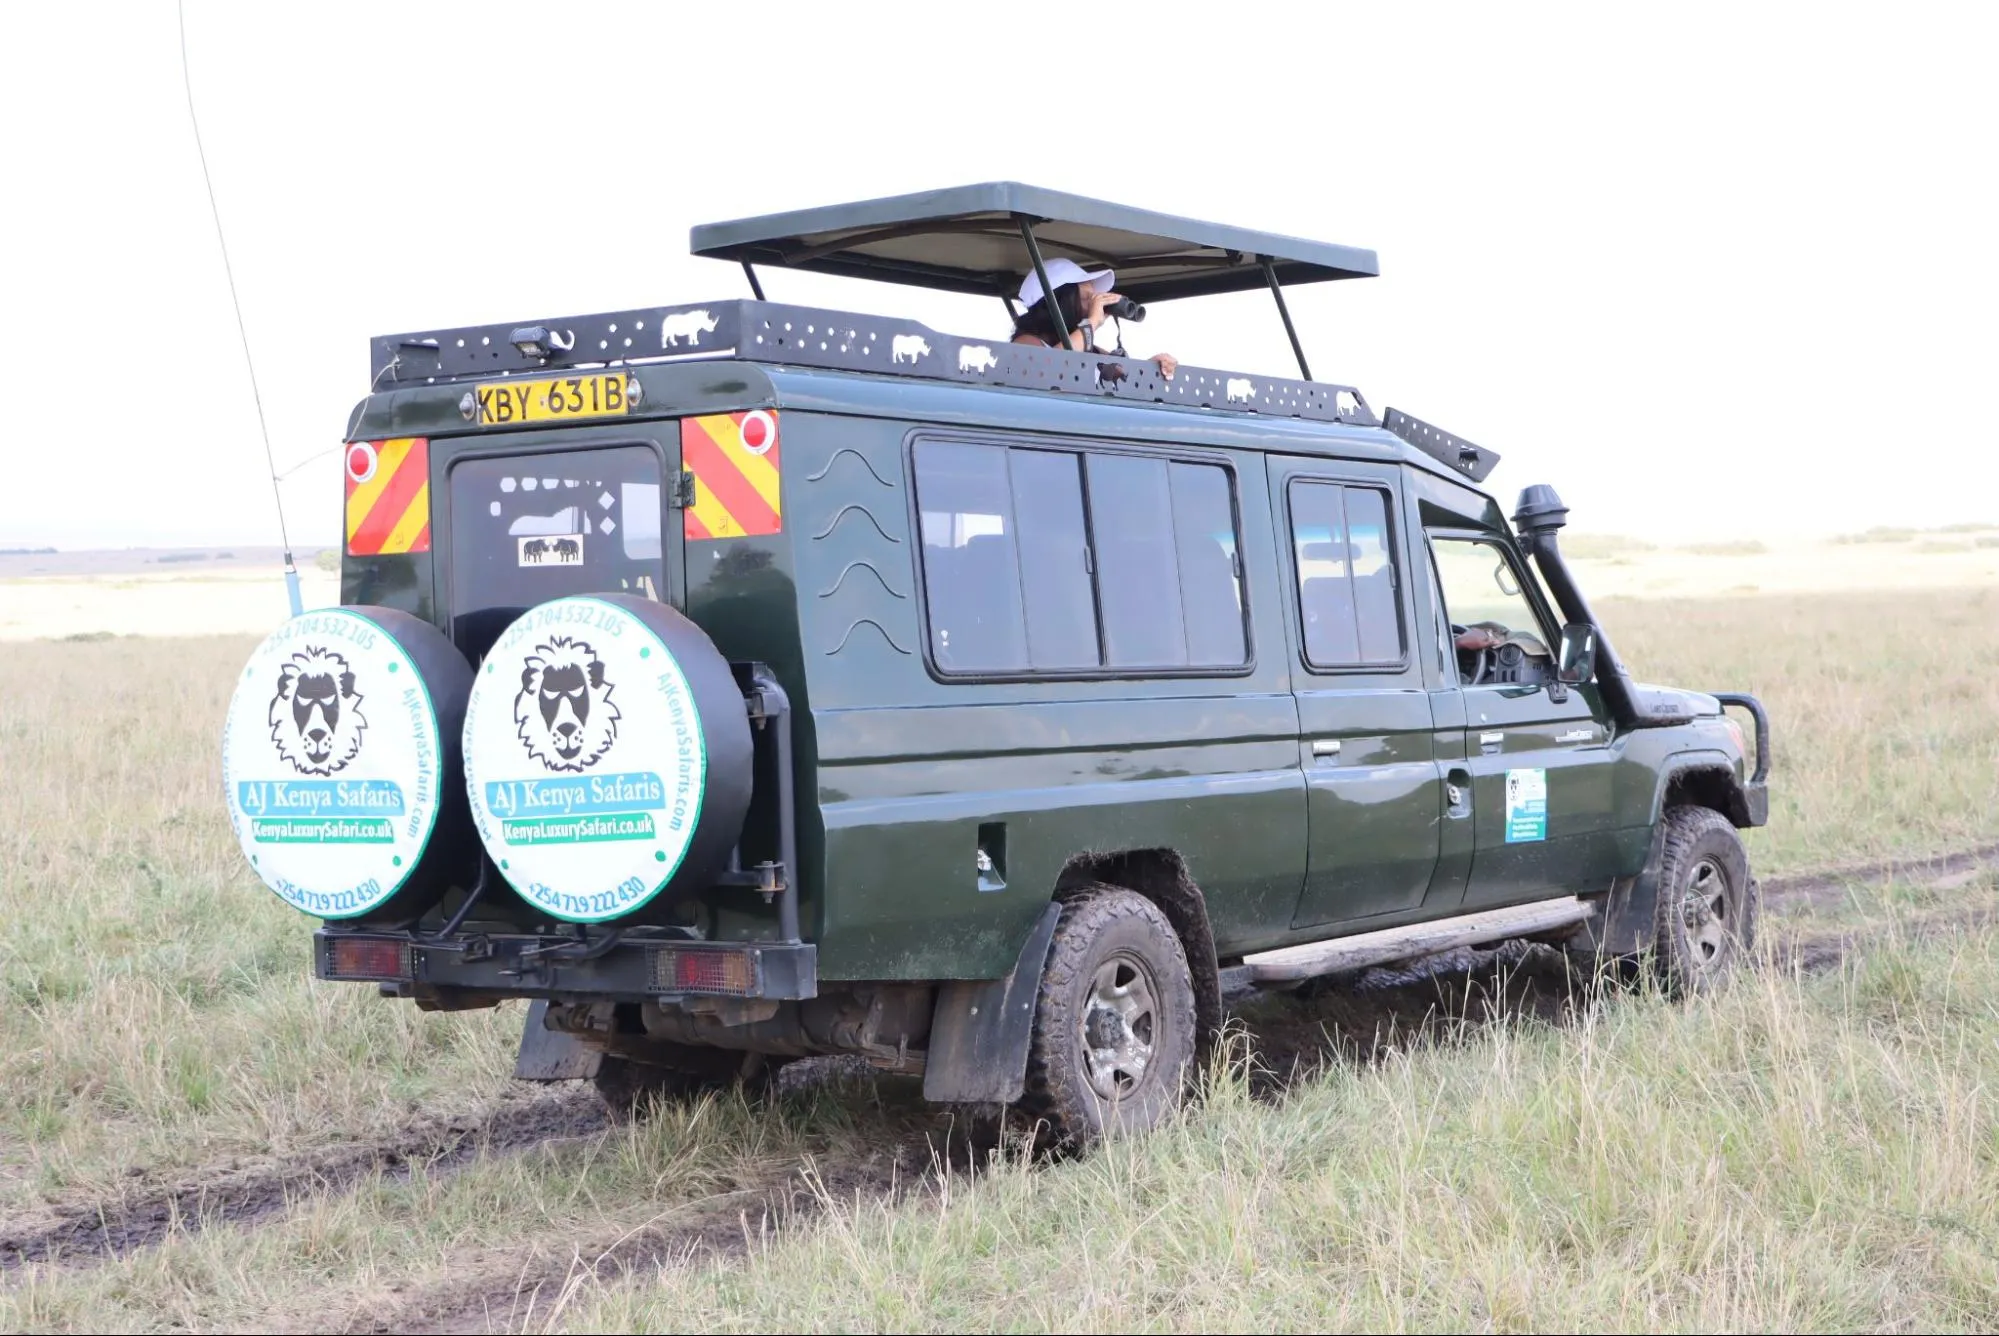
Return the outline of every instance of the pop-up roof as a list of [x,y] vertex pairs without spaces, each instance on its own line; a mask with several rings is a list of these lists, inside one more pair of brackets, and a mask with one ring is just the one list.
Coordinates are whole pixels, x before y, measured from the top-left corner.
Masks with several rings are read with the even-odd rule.
[[1069,258],[1088,268],[1114,267],[1119,291],[1142,303],[1274,286],[1378,275],[1375,252],[1171,216],[1011,182],[996,182],[697,226],[691,230],[691,249],[696,255],[992,296],[1012,296],[1035,263],[1032,247],[1038,244],[1043,259]]

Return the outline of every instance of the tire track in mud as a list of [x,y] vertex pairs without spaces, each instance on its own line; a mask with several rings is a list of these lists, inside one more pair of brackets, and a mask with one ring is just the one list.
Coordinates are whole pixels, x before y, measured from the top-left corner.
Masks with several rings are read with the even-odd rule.
[[[547,1308],[575,1284],[683,1260],[742,1257],[771,1237],[817,1218],[829,1200],[892,1202],[945,1174],[974,1173],[998,1139],[976,1122],[941,1114],[855,1160],[829,1161],[683,1208],[628,1234],[607,1236],[557,1257],[539,1245],[498,1249],[446,1283],[362,1302],[341,1319],[321,1315],[314,1325],[340,1330],[483,1330]],[[476,1115],[419,1119],[383,1139],[311,1152],[280,1163],[217,1169],[107,1200],[53,1206],[30,1218],[0,1222],[0,1278],[31,1264],[92,1265],[152,1247],[172,1236],[215,1226],[244,1227],[281,1217],[302,1196],[350,1191],[374,1177],[453,1172],[486,1155],[509,1154],[606,1133],[606,1121],[592,1090],[585,1086],[511,1094]],[[1555,949],[1516,942],[1454,952],[1412,970],[1377,970],[1302,997],[1251,998],[1230,1008],[1248,1031],[1252,1088],[1272,1100],[1330,1063],[1369,1063],[1416,1045],[1450,1042],[1494,1022],[1528,1017],[1560,1025],[1595,996]],[[1999,866],[1999,843],[1948,855],[1885,860],[1826,872],[1764,879],[1765,908],[1777,919],[1845,902],[1849,886],[1898,880],[1945,890],[1967,884]],[[1885,930],[1879,924],[1791,934],[1771,951],[1776,965],[1815,973],[1832,967]],[[1903,920],[1894,930],[1918,940],[1999,922],[1999,908],[1972,906]]]
[[[866,1162],[828,1165],[813,1178],[797,1172],[772,1185],[745,1189],[639,1230],[558,1257],[533,1248],[509,1250],[474,1262],[453,1282],[358,1308],[335,1330],[380,1333],[416,1330],[459,1332],[544,1328],[553,1324],[578,1292],[592,1285],[637,1281],[654,1266],[745,1259],[783,1234],[810,1226],[833,1202],[890,1205],[921,1191],[937,1190],[940,1175],[976,1174],[998,1140],[990,1124],[938,1151],[940,1133],[950,1133],[941,1116],[936,1127],[905,1138]],[[1457,1042],[1492,1024],[1531,1018],[1560,1026],[1604,998],[1600,984],[1575,972],[1561,951],[1523,941],[1448,953],[1415,969],[1375,969],[1302,998],[1250,994],[1229,1009],[1245,1028],[1252,1089],[1261,1100],[1280,1101],[1292,1086],[1335,1063],[1369,1064],[1419,1045]],[[1764,882],[1765,896],[1775,918],[1845,898],[1847,886],[1897,879],[1943,888],[1966,884],[1999,864],[1999,844],[1943,857],[1898,860]],[[1879,924],[1788,936],[1767,958],[1779,968],[1819,973],[1890,930],[1915,941],[1999,922],[1999,907],[1976,905],[1902,920],[1891,929]]]
[[25,1219],[0,1222],[0,1276],[34,1264],[85,1265],[113,1259],[156,1245],[177,1233],[191,1233],[215,1226],[246,1226],[280,1216],[302,1195],[349,1191],[377,1175],[392,1179],[417,1172],[449,1173],[472,1163],[482,1154],[509,1153],[604,1131],[606,1124],[601,1104],[588,1090],[533,1091],[504,1098],[494,1106],[470,1116],[421,1118],[376,1141],[317,1149],[280,1162],[199,1170],[173,1184],[133,1189],[132,1194],[112,1199],[54,1205]]
[[925,1129],[878,1148],[861,1161],[821,1163],[789,1170],[770,1180],[679,1208],[642,1226],[600,1237],[561,1256],[537,1246],[498,1249],[466,1260],[451,1280],[359,1303],[341,1319],[318,1329],[346,1333],[517,1331],[551,1326],[575,1295],[593,1285],[638,1280],[657,1267],[743,1259],[820,1218],[830,1206],[856,1203],[887,1206],[937,1186],[941,1177],[975,1173],[984,1155],[974,1141],[951,1133],[940,1116],[938,1129]]
[[1941,890],[1965,884],[1986,870],[1999,869],[1999,843],[1989,843],[1951,854],[1910,856],[1872,861],[1824,871],[1763,879],[1762,888],[1765,907],[1784,911],[1797,901],[1813,904],[1837,903],[1845,898],[1847,888],[1854,884],[1876,884],[1893,880],[1916,880]]

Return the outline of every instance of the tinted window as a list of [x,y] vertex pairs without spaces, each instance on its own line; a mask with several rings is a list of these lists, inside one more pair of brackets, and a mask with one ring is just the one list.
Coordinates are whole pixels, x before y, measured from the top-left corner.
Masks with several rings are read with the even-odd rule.
[[1400,661],[1403,649],[1385,494],[1371,488],[1346,488],[1345,495],[1351,572],[1361,660],[1374,663]]
[[1039,672],[1241,666],[1248,660],[1231,482],[1222,467],[1153,458],[959,442],[921,441],[915,450],[916,481],[934,662],[945,672]]
[[1228,478],[1220,467],[1176,462],[1170,466],[1173,524],[1189,664],[1200,666],[1234,666],[1248,661],[1239,580],[1236,567],[1235,525]]
[[1400,662],[1404,652],[1387,496],[1378,489],[1299,480],[1290,487],[1291,522],[1306,660],[1317,667],[1342,667]]
[[456,643],[472,658],[482,655],[508,622],[532,605],[565,595],[623,591],[663,600],[667,587],[661,540],[661,457],[650,446],[624,445],[615,447],[462,459],[449,472],[451,605]]
[[1008,450],[1014,511],[1018,524],[1020,575],[1023,590],[1028,664],[1037,669],[1093,668],[1099,665],[1098,635],[1078,455],[1046,451]]
[[935,441],[919,443],[916,453],[917,488],[926,587],[934,661],[946,671],[1010,671],[1028,667],[1007,452],[1001,447]]
[[1096,560],[1102,604],[1107,665],[1115,667],[1187,666],[1188,660],[1168,475],[1168,461],[1130,456],[1090,455],[1088,461]]

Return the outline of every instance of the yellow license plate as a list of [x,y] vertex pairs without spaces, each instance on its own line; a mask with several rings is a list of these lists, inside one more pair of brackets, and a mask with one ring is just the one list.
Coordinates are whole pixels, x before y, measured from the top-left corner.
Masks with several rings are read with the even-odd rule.
[[516,424],[626,415],[631,408],[625,372],[615,372],[566,377],[511,381],[476,388],[477,420],[479,425]]

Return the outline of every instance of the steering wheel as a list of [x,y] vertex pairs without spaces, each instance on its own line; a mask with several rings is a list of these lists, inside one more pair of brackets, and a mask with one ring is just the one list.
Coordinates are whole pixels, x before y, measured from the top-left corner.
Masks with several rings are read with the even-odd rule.
[[[1489,665],[1489,649],[1482,648],[1472,652],[1475,656],[1472,669],[1467,676],[1466,685],[1477,685],[1483,681]],[[1452,623],[1450,627],[1454,643],[1454,650],[1461,655],[1467,651],[1456,650],[1455,641],[1456,637],[1465,634],[1468,628]]]

